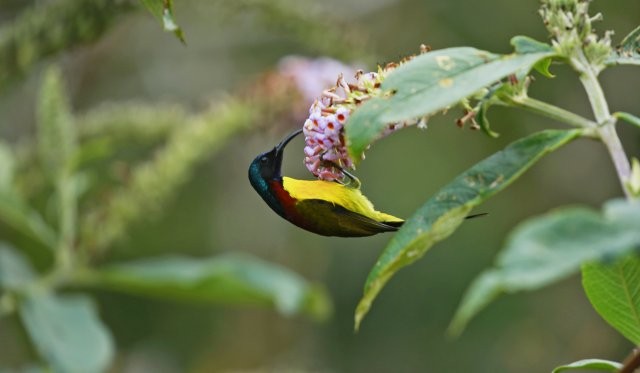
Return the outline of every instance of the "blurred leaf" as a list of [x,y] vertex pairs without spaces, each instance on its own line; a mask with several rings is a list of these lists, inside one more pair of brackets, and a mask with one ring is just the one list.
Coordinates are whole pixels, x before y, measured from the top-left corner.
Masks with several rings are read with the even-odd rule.
[[174,130],[189,120],[189,114],[183,106],[175,103],[166,103],[152,104],[141,102],[127,102],[123,103],[103,103],[77,117],[78,128],[81,137],[85,140],[97,138],[112,137],[119,141],[148,142],[157,142],[163,140]]
[[[628,339],[637,345],[640,344],[640,258],[634,255],[623,259],[613,264],[599,263],[595,262],[586,264],[582,267],[582,280],[585,291],[591,303],[598,313],[612,326]],[[635,245],[636,249],[640,247],[640,241]]]
[[631,160],[631,173],[629,179],[626,183],[628,188],[632,195],[636,197],[640,197],[640,162],[637,158],[633,157]]
[[551,373],[560,373],[565,371],[574,370],[585,370],[585,369],[602,371],[615,373],[624,366],[618,362],[600,359],[587,359],[583,360],[577,361],[570,364],[557,367]]
[[52,373],[48,370],[46,370],[38,366],[32,365],[27,365],[29,366],[19,368],[17,369],[12,369],[0,368],[0,373]]
[[34,276],[34,273],[30,265],[22,254],[6,243],[0,241],[0,288],[9,289],[14,290],[24,286],[33,280]]
[[[25,75],[40,61],[63,50],[96,40],[113,24],[113,20],[119,15],[133,8],[130,1],[96,0],[57,0],[55,1],[18,1],[28,6],[14,20],[9,17],[4,18],[0,32],[0,91],[12,82]],[[2,4],[3,12],[7,5]],[[6,16],[11,13],[2,12]]]
[[44,360],[49,363],[53,371],[68,373],[83,373],[104,372],[113,358],[114,350],[112,338],[108,330],[99,319],[94,305],[88,297],[79,295],[69,296],[60,296],[44,292],[33,291],[25,294],[20,305],[20,316],[34,346]]
[[15,160],[11,149],[9,145],[2,141],[0,141],[0,190],[6,190],[12,188],[13,177],[15,164]]
[[184,44],[186,44],[183,32],[174,20],[173,11],[173,0],[140,0],[143,4],[156,18],[162,22],[164,30],[169,32],[173,32],[176,37]]
[[351,158],[355,160],[361,159],[361,155],[370,144],[379,138],[389,123],[400,122],[434,114],[453,105],[495,82],[518,71],[531,69],[538,61],[554,55],[549,51],[523,54],[499,55],[468,47],[459,47],[440,50],[425,53],[400,66],[386,77],[381,86],[382,92],[394,92],[389,98],[378,97],[370,99],[357,109],[350,118],[346,127],[346,141]]
[[46,70],[40,92],[37,110],[38,136],[40,158],[45,169],[56,181],[63,173],[67,171],[75,151],[76,143],[76,138],[70,106],[62,79],[62,75],[59,69],[54,66]]
[[[358,24],[350,21],[354,15],[350,12],[350,18],[343,18],[345,8],[341,8],[344,12],[336,12],[333,6],[324,2],[309,0],[294,1],[286,0],[236,0],[224,2],[224,6],[230,8],[230,16],[226,18],[227,22],[244,22],[248,20],[253,23],[260,22],[269,28],[290,39],[295,40],[311,50],[311,54],[330,56],[343,61],[373,62],[377,59],[372,54],[371,44],[366,40]],[[238,14],[242,16],[239,20]]]
[[12,190],[4,190],[0,189],[0,219],[3,223],[29,238],[33,239],[38,242],[51,249],[55,249],[57,240],[55,231],[50,226],[45,223],[40,214],[29,206]]
[[179,257],[169,257],[141,260],[136,262],[111,266],[89,275],[89,281],[95,285],[125,292],[169,299],[211,302],[225,304],[250,304],[272,306],[283,315],[306,314],[318,319],[326,318],[331,310],[330,300],[322,288],[308,283],[298,275],[285,268],[246,256],[234,255],[225,255],[217,257],[202,259]]
[[370,308],[373,301],[382,288],[397,271],[421,258],[433,245],[451,235],[463,221],[472,209],[509,185],[544,155],[571,141],[580,135],[580,130],[563,131],[555,130],[547,130],[529,136],[511,144],[503,150],[483,160],[457,177],[428,200],[402,227],[389,243],[370,272],[365,285],[364,294],[356,309],[355,322],[356,330]]
[[621,200],[613,200],[605,204],[602,213],[579,207],[562,209],[528,220],[521,224],[510,234],[505,247],[497,259],[495,268],[486,270],[476,278],[465,294],[450,326],[450,333],[459,334],[473,317],[500,294],[504,292],[511,293],[524,290],[534,290],[567,277],[578,271],[583,263],[601,259],[614,259],[640,246],[640,205],[634,205]]
[[640,65],[640,26],[632,31],[622,40],[620,44],[610,55],[606,62],[607,65],[625,64],[636,65]]
[[37,112],[39,150],[42,164],[54,183],[56,193],[58,213],[58,222],[60,241],[58,247],[61,257],[67,264],[70,259],[75,239],[77,194],[75,181],[72,175],[72,168],[77,146],[77,139],[70,106],[64,85],[61,71],[54,66],[46,70],[39,97]]
[[229,138],[252,124],[257,112],[254,105],[236,100],[230,99],[221,102],[202,114],[190,117],[170,134],[165,146],[157,151],[152,159],[133,168],[127,184],[121,186],[112,192],[109,200],[96,205],[82,219],[82,237],[80,246],[96,251],[104,250],[116,241],[124,236],[129,225],[142,218],[147,219],[151,214],[158,213],[163,205],[189,178],[196,165],[204,159],[222,148]]

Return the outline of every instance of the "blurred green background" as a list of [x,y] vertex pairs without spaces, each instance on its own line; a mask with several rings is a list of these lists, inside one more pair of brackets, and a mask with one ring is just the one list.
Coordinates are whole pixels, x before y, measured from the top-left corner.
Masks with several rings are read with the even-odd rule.
[[[292,120],[271,124],[266,116],[263,123],[234,137],[215,156],[207,160],[161,211],[138,222],[126,238],[100,260],[106,262],[171,253],[202,255],[226,252],[245,252],[288,267],[309,279],[326,284],[334,303],[334,316],[320,325],[303,318],[286,318],[268,310],[183,304],[145,299],[108,292],[97,293],[101,316],[113,333],[119,350],[112,372],[507,372],[547,372],[559,364],[589,357],[623,360],[631,346],[594,313],[576,277],[540,291],[502,298],[479,315],[461,337],[451,341],[444,332],[465,288],[482,269],[491,264],[507,233],[522,219],[568,203],[599,206],[603,201],[622,194],[609,159],[600,143],[581,140],[545,158],[515,184],[482,206],[488,217],[467,222],[453,236],[436,246],[424,259],[398,274],[381,293],[357,335],[353,331],[353,314],[367,274],[391,235],[354,239],[326,238],[303,231],[276,216],[252,189],[247,179],[247,167],[255,155],[272,147],[285,133],[303,124]],[[420,43],[430,44],[434,49],[465,45],[508,54],[510,37],[521,34],[546,41],[546,33],[537,14],[538,1],[399,0],[299,2],[277,2],[298,9],[331,31],[357,36],[357,48],[309,42],[283,27],[283,20],[248,1],[240,9],[229,1],[187,0],[175,2],[175,16],[187,36],[186,47],[169,33],[163,33],[157,21],[142,8],[118,15],[109,29],[95,41],[54,56],[13,82],[0,96],[0,136],[14,143],[35,136],[34,104],[43,68],[49,62],[62,66],[74,111],[79,114],[108,102],[178,103],[197,113],[209,103],[248,90],[286,55],[327,56],[375,69],[375,65],[417,52]],[[513,110],[494,108],[488,115],[500,138],[492,139],[476,131],[458,129],[454,123],[459,111],[430,119],[428,130],[408,128],[375,144],[357,171],[365,193],[379,209],[406,218],[455,175],[521,136],[557,125],[548,119]],[[587,99],[575,75],[565,66],[553,66],[557,78],[550,80],[537,76],[530,95],[590,117]],[[600,77],[613,111],[637,112],[640,72],[631,66],[607,70]],[[616,29],[616,42],[639,23],[640,1],[594,1],[593,12],[604,12],[600,30]],[[0,365],[20,364],[29,354],[23,334],[8,320],[0,320]],[[302,164],[302,140],[289,145],[284,167],[285,174],[300,178],[309,178]],[[38,1],[1,0],[0,20],[9,25],[23,8]],[[629,154],[640,154],[640,134],[620,125],[620,134]]]

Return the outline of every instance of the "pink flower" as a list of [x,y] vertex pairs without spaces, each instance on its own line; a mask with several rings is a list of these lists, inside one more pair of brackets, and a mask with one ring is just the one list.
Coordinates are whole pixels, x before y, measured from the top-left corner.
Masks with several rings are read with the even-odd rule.
[[[341,181],[347,177],[343,170],[356,168],[353,161],[349,156],[344,141],[344,128],[352,112],[358,105],[372,97],[382,96],[383,92],[379,89],[383,79],[398,64],[390,64],[383,68],[379,68],[378,72],[371,72],[365,73],[359,69],[355,74],[356,81],[350,84],[345,81],[343,74],[339,74],[334,86],[323,91],[321,96],[315,99],[309,109],[309,117],[304,121],[303,129],[306,145],[304,149],[305,155],[304,162],[308,170],[320,179],[332,181]],[[417,120],[398,123],[391,123],[383,135],[386,135],[396,130],[418,122]]]

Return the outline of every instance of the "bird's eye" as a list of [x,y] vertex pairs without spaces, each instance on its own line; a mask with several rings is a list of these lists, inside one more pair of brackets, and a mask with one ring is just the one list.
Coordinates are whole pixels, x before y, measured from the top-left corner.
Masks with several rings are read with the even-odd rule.
[[260,163],[263,165],[266,165],[268,163],[268,159],[267,157],[263,157],[260,159]]

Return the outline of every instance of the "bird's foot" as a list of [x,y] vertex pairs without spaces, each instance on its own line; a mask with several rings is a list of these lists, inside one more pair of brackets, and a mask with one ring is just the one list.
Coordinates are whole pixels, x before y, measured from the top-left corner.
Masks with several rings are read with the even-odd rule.
[[324,161],[323,163],[328,167],[332,167],[338,169],[344,174],[344,178],[335,180],[339,183],[348,187],[356,189],[360,189],[361,183],[359,179],[354,175],[341,166],[331,161]]

